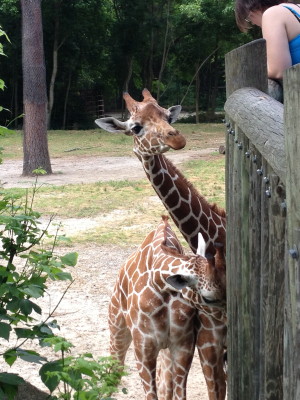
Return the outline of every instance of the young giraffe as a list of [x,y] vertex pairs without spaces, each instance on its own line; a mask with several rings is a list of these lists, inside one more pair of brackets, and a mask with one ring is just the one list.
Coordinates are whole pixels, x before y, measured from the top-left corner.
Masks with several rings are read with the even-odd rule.
[[214,266],[214,263],[199,255],[186,256],[177,238],[167,221],[168,217],[162,217],[162,221],[156,230],[150,233],[136,252],[132,254],[120,270],[111,300],[109,309],[110,347],[111,354],[122,363],[132,339],[133,341],[138,370],[143,384],[146,400],[157,400],[156,377],[156,367],[158,354],[161,349],[169,349],[168,353],[164,352],[161,363],[167,368],[162,367],[159,392],[161,400],[186,400],[186,387],[187,377],[193,357],[197,332],[195,328],[197,314],[196,308],[206,307],[206,302],[217,307],[223,307],[226,299],[225,280],[225,270]]
[[[176,120],[181,110],[181,106],[175,106],[165,109],[159,106],[148,90],[143,89],[143,102],[138,102],[132,99],[127,92],[123,96],[130,115],[129,120],[123,122],[111,117],[102,118],[95,121],[101,128],[110,132],[121,132],[134,137],[134,151],[141,162],[148,178],[170,215],[194,253],[196,253],[199,231],[205,239],[208,253],[215,254],[214,243],[220,243],[226,252],[226,220],[225,211],[210,203],[187,181],[179,170],[162,154],[171,148],[175,150],[183,148],[187,142],[180,132],[169,125]],[[197,346],[209,394],[209,400],[224,400],[226,392],[226,381],[223,366],[223,354],[226,341],[226,314],[224,310],[219,310],[208,307],[203,307],[199,313],[200,325],[197,341]],[[225,265],[225,260],[216,253],[216,266]]]

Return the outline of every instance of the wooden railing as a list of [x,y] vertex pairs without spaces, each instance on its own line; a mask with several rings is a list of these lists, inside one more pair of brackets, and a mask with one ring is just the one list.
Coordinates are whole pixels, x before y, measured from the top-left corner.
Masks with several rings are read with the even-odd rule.
[[300,65],[292,67],[284,75],[284,105],[275,100],[267,94],[268,90],[265,44],[264,40],[258,40],[234,50],[226,55],[226,80],[227,100],[225,104],[226,120],[226,196],[227,218],[227,281],[228,333],[228,400],[300,400],[300,271],[298,250],[300,252]]

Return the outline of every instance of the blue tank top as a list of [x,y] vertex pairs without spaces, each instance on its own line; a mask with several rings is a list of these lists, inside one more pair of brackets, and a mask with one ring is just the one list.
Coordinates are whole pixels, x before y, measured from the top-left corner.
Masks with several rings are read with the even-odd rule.
[[[300,34],[297,36],[289,42],[289,47],[292,60],[292,65],[294,65],[300,63]],[[300,15],[298,12],[291,8],[287,6],[282,6],[288,9],[292,12],[299,22],[300,24]]]

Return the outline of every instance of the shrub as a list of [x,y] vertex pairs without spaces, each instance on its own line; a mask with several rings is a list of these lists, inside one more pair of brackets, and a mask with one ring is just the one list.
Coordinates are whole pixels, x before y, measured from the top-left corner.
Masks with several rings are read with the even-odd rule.
[[[38,189],[35,183],[31,199],[27,193],[26,199],[23,204],[18,197],[4,193],[0,193],[0,337],[9,342],[13,332],[17,338],[17,345],[1,353],[5,361],[11,366],[18,358],[31,362],[43,363],[40,373],[42,380],[52,393],[62,381],[64,387],[57,398],[66,399],[87,400],[100,399],[103,395],[109,396],[116,391],[119,382],[124,373],[123,367],[110,358],[102,358],[95,362],[91,354],[86,354],[76,357],[71,356],[65,357],[73,345],[64,339],[55,335],[53,329],[58,327],[52,316],[58,304],[42,322],[37,317],[43,313],[36,300],[44,296],[49,280],[72,280],[72,276],[65,268],[76,266],[78,254],[74,251],[62,256],[55,254],[55,247],[58,241],[65,238],[58,235],[59,227],[55,235],[49,235],[48,230],[52,218],[45,229],[41,227],[40,214],[32,209],[34,198]],[[22,378],[15,374],[3,372],[0,376],[0,399],[6,396],[9,400],[14,398],[19,384],[23,382]],[[24,342],[35,339],[39,341],[41,346],[52,346],[55,351],[60,351],[62,357],[54,361],[49,362],[41,354],[33,350],[23,349]],[[45,238],[49,240],[45,246]]]

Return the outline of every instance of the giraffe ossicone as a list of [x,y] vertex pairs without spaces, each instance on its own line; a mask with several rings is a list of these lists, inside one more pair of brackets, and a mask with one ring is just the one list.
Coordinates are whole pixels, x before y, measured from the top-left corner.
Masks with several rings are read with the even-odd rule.
[[[168,353],[163,352],[161,374],[159,386],[160,399],[186,400],[186,383],[194,352],[197,335],[196,327],[197,323],[198,310],[206,305],[219,307],[225,304],[226,294],[223,273],[213,263],[199,255],[184,255],[182,247],[170,226],[167,217],[163,217],[157,228],[148,235],[136,252],[131,255],[120,270],[109,307],[110,353],[123,364],[130,343],[133,342],[138,371],[144,388],[146,400],[157,400],[156,376],[157,360],[160,350],[169,349]],[[204,299],[208,298],[209,303]]]

